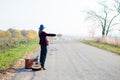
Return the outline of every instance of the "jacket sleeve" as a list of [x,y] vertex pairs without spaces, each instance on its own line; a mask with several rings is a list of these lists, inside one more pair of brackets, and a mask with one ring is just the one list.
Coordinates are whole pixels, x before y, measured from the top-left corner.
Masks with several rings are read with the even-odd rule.
[[46,33],[46,36],[56,36],[56,34]]

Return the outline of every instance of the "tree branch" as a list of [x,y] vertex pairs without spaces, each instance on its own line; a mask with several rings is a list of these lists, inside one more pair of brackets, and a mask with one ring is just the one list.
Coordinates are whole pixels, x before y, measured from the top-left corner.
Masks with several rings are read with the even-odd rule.
[[120,13],[116,14],[118,15],[113,16],[113,17],[110,21],[108,25],[106,35],[108,34],[110,26],[111,26],[111,24],[116,17],[120,15]]

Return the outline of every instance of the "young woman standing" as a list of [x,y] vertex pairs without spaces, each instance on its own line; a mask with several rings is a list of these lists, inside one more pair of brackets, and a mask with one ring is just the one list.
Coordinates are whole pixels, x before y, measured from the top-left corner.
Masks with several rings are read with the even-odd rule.
[[44,65],[45,63],[47,52],[47,47],[48,43],[47,36],[61,36],[61,34],[53,34],[47,33],[43,31],[45,27],[44,26],[42,23],[39,28],[39,33],[38,31],[39,39],[39,43],[41,48],[40,55],[40,60],[41,66],[43,70],[46,70]]

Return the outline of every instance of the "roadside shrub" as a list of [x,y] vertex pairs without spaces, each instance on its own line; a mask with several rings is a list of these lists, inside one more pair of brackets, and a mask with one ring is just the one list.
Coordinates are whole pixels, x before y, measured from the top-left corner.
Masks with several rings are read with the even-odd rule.
[[26,38],[21,39],[17,38],[3,38],[5,39],[1,38],[0,39],[0,50],[7,49],[8,49],[19,46],[20,45],[29,44],[30,43],[32,39]]

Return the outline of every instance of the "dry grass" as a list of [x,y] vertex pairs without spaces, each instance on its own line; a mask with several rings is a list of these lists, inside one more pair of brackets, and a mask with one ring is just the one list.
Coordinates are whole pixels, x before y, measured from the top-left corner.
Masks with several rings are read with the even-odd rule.
[[120,39],[116,37],[117,38],[109,37],[105,37],[103,38],[98,38],[94,39],[96,42],[109,44],[115,46],[120,46]]
[[93,46],[99,47],[99,48],[103,49],[116,53],[120,55],[120,39],[119,38],[105,37],[103,38],[91,38],[87,39],[89,38],[82,40],[81,41],[81,42],[89,44]]

